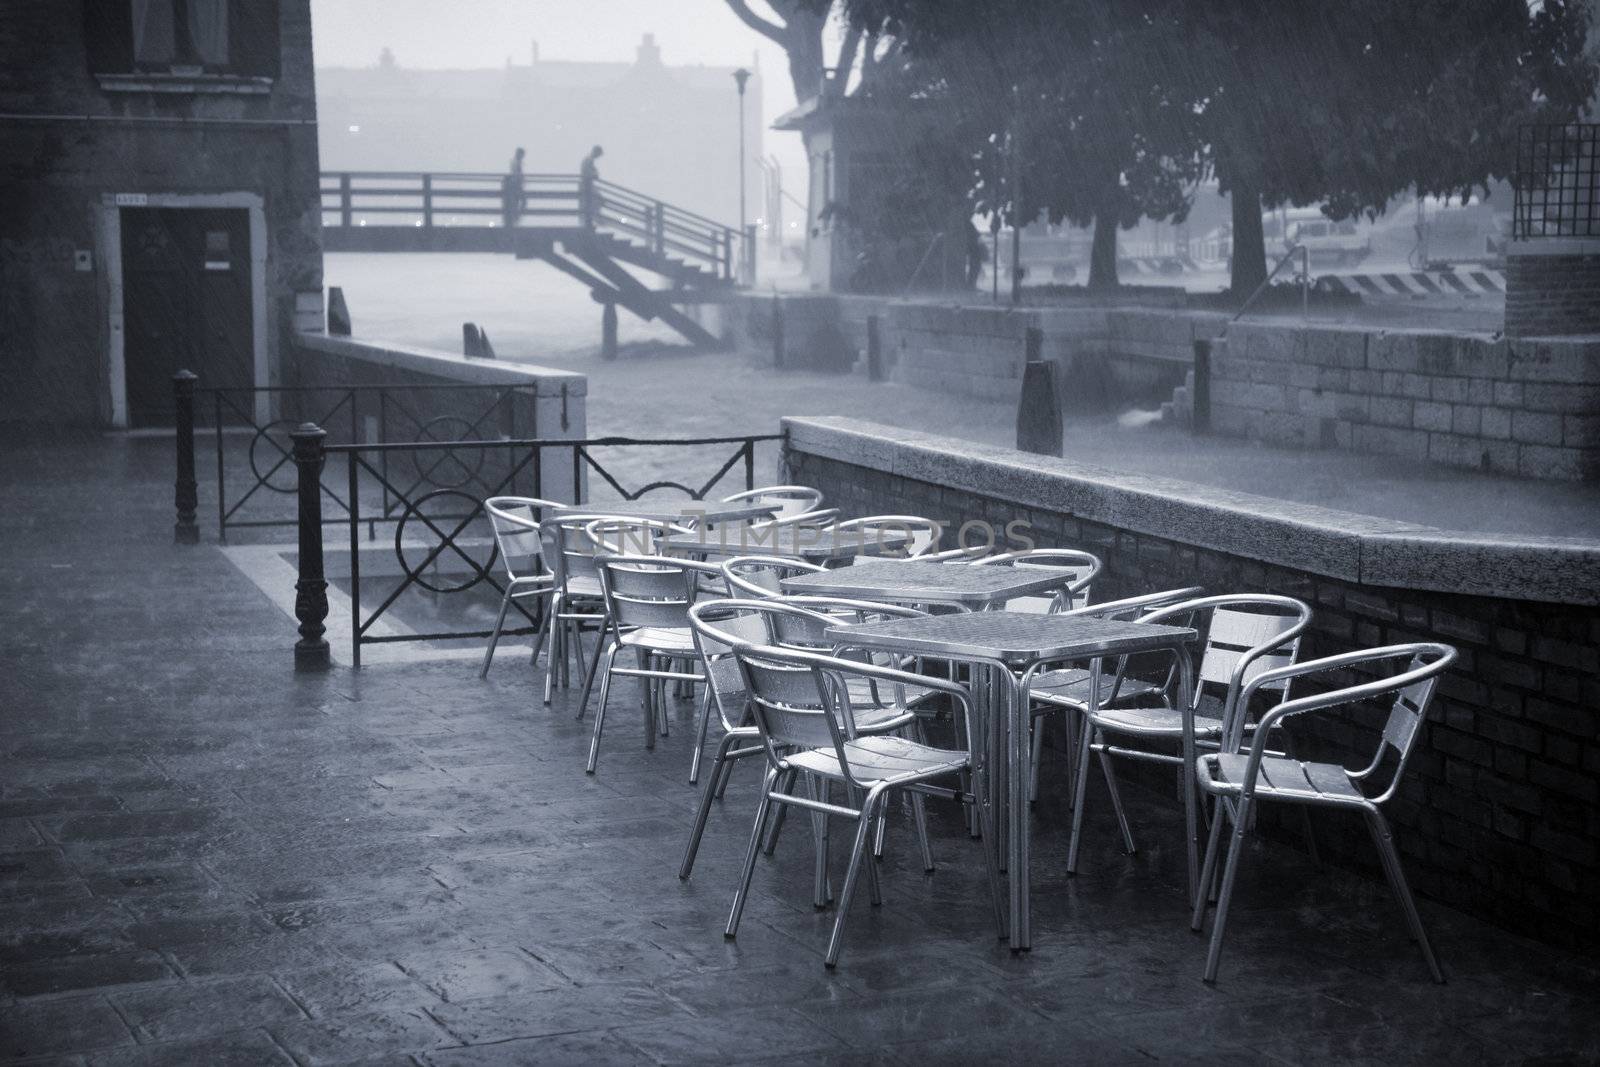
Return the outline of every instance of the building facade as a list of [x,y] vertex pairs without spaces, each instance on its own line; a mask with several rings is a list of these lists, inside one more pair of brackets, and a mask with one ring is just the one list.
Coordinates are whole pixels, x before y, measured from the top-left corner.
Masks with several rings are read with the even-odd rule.
[[320,321],[322,280],[316,117],[309,0],[18,0],[0,6],[0,191],[0,424],[47,423],[85,427],[155,427],[171,420],[172,374],[187,367],[209,386],[260,387],[279,384],[295,328]]

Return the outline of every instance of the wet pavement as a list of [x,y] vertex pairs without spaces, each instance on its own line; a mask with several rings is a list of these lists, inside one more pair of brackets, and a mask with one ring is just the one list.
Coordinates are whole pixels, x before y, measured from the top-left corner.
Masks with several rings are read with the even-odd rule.
[[418,661],[302,678],[291,674],[293,623],[212,545],[172,547],[170,441],[106,439],[0,450],[0,532],[5,548],[0,716],[0,1058],[55,1064],[754,1062],[955,1063],[981,1059],[1262,1063],[1591,1062],[1600,1055],[1600,965],[1423,904],[1449,984],[1434,986],[1381,882],[1315,867],[1291,847],[1267,842],[1247,855],[1219,983],[1200,982],[1205,943],[1187,929],[1178,810],[1169,794],[1128,789],[1142,852],[1121,856],[1105,798],[1091,793],[1089,835],[1079,877],[1064,874],[1066,815],[1052,765],[1037,812],[1034,951],[1018,958],[995,939],[980,856],[950,808],[930,804],[936,873],[923,875],[905,817],[891,821],[881,908],[857,898],[838,970],[821,966],[831,915],[810,907],[810,837],[792,823],[774,859],[761,862],[738,941],[721,934],[754,803],[755,766],[741,766],[713,817],[692,879],[675,877],[697,795],[687,782],[691,706],[675,706],[671,735],[647,752],[631,683],[618,688],[597,777],[581,772],[588,730],[566,697],[541,705],[524,645],[508,644],[486,682],[469,660]]

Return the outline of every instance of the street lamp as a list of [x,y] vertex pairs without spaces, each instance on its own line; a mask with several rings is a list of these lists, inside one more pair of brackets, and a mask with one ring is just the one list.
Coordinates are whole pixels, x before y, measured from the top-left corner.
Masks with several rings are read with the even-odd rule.
[[751,249],[746,225],[745,132],[744,104],[746,85],[751,75],[750,71],[741,67],[735,70],[732,75],[737,85],[738,93],[738,139],[739,223],[744,255],[746,260],[745,270],[747,273],[749,260],[753,253]]

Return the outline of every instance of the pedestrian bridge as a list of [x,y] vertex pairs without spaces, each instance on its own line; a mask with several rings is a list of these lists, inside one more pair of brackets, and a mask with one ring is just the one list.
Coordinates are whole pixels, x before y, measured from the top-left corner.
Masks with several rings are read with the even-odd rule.
[[[681,305],[713,302],[749,279],[749,235],[688,210],[602,179],[586,185],[577,174],[524,174],[520,191],[511,190],[503,173],[322,172],[320,180],[324,249],[337,252],[494,252],[542,260],[588,287],[597,303],[625,307],[646,320],[659,318],[695,343],[712,344],[717,339],[680,309]],[[628,268],[632,266],[666,279],[667,288],[652,288]]]

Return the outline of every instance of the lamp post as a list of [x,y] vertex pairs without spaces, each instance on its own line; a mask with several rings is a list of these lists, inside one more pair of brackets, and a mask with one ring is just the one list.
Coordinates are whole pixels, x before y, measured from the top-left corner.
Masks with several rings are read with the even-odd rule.
[[744,106],[746,86],[751,75],[750,71],[741,67],[735,70],[732,75],[736,83],[738,92],[738,137],[739,227],[743,248],[744,261],[740,274],[748,274],[749,261],[753,253],[750,244],[746,223],[747,210],[746,206],[745,147],[745,119]]

